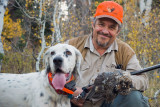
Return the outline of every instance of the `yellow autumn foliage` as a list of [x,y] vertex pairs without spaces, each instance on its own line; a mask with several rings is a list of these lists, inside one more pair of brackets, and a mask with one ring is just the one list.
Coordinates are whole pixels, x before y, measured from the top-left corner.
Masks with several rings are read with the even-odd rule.
[[10,14],[8,14],[9,10],[7,8],[5,13],[4,20],[4,24],[3,28],[2,37],[3,46],[4,50],[5,50],[7,51],[11,49],[11,41],[10,40],[14,38],[21,37],[22,33],[23,35],[24,30],[22,30],[21,25],[21,20],[19,19],[15,20],[17,21],[15,22],[10,18]]

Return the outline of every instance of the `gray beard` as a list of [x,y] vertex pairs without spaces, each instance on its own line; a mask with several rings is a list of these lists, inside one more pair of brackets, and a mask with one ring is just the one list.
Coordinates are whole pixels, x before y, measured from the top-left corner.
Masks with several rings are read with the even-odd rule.
[[101,47],[106,47],[108,44],[108,42],[107,42],[103,44],[101,43],[97,40],[96,39],[96,43]]

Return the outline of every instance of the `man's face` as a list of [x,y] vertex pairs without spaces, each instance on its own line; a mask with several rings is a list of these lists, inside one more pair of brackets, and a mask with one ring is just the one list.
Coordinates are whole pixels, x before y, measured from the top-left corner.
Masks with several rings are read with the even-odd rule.
[[93,40],[93,44],[95,47],[99,47],[107,49],[113,42],[116,38],[119,33],[119,30],[118,25],[114,20],[107,18],[101,18],[96,20],[95,25],[94,24],[92,25],[93,29],[93,37],[92,42]]

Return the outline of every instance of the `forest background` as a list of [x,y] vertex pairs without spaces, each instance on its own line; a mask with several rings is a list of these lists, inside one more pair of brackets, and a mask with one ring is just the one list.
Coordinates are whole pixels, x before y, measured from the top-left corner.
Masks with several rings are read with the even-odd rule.
[[[91,25],[93,16],[95,12],[96,7],[100,2],[108,0],[0,0],[0,33],[1,38],[0,43],[0,54],[1,72],[6,73],[24,73],[40,71],[43,67],[43,53],[48,47],[67,40],[78,36],[82,36],[91,32],[92,30]],[[122,5],[124,9],[124,16],[122,29],[120,35],[117,37],[129,44],[133,48],[136,53],[141,65],[143,68],[155,65],[160,63],[160,4],[160,0],[112,0]],[[156,91],[160,89],[160,70],[155,70],[147,73],[149,77],[150,85],[149,89],[143,93],[149,98],[151,106],[158,107],[160,100],[160,94],[157,98],[153,98]],[[3,9],[1,9],[2,5]]]

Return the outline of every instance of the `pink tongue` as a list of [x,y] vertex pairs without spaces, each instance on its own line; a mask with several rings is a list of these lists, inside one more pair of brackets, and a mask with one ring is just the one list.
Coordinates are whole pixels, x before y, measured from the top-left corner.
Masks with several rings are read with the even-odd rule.
[[63,89],[66,82],[66,78],[64,73],[56,73],[53,78],[52,83],[55,89],[59,89],[62,90]]

